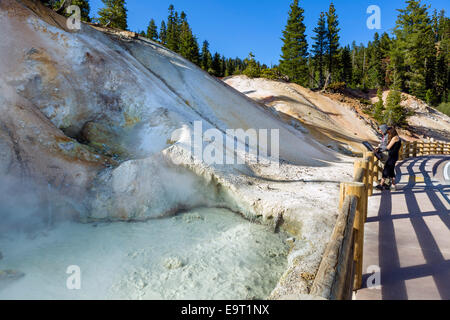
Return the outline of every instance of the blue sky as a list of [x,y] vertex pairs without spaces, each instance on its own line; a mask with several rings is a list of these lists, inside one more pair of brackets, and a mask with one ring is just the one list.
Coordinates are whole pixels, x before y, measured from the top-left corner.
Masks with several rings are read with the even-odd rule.
[[[146,30],[150,19],[154,18],[159,28],[161,21],[167,19],[169,5],[173,4],[178,12],[185,11],[188,16],[188,20],[198,38],[200,43],[205,39],[209,41],[211,46],[211,51],[217,51],[227,57],[246,57],[251,50],[258,60],[269,65],[278,63],[282,45],[281,36],[287,20],[289,8],[292,0],[147,0],[127,0],[129,30],[135,31]],[[397,15],[396,9],[405,8],[405,0],[334,0],[339,18],[341,30],[341,45],[351,44],[354,39],[358,44],[372,40],[375,32],[389,32],[394,27]],[[310,47],[312,31],[316,24],[321,11],[327,11],[331,0],[300,0],[300,4],[305,10],[305,20]],[[381,9],[382,30],[369,30],[365,24],[369,16],[366,11],[370,5],[378,5]],[[423,0],[422,3],[430,5],[438,10],[445,9],[448,17],[450,10],[450,0]],[[91,6],[91,15],[96,16],[98,9],[103,6],[101,0],[90,0]]]

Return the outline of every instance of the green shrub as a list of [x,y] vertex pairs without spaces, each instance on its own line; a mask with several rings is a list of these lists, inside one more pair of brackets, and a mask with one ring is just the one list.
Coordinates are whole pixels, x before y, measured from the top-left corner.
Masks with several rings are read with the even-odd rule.
[[438,110],[443,113],[449,116],[450,116],[450,102],[445,102],[447,103],[442,103],[437,107],[437,111]]
[[426,93],[426,97],[425,99],[428,105],[433,106],[437,106],[439,102],[439,99],[435,92],[433,90],[429,89]]
[[344,91],[346,88],[347,87],[345,82],[333,82],[327,87],[327,91],[335,93],[339,93]]
[[250,78],[256,78],[260,77],[261,71],[260,73],[260,69],[256,66],[249,65],[242,73]]
[[368,100],[364,98],[359,98],[358,101],[362,104],[367,106],[371,105],[371,102]]
[[275,68],[270,68],[262,69],[261,72],[260,76],[263,78],[269,79],[272,80],[279,80],[283,79],[284,76],[283,75],[276,66]]
[[373,117],[376,118],[374,119],[380,123],[384,121],[383,116],[385,109],[383,99],[383,91],[382,89],[378,89],[377,95],[378,99],[378,101],[375,105],[373,113]]
[[406,118],[410,115],[405,108],[401,105],[402,97],[401,92],[395,90],[391,90],[387,98],[386,105],[386,109],[383,114],[383,122],[391,126],[402,126],[406,124]]
[[251,51],[247,59],[244,60],[244,62],[247,66],[243,72],[243,74],[249,77],[250,78],[256,78],[260,77],[261,73],[261,69],[255,59],[255,56]]

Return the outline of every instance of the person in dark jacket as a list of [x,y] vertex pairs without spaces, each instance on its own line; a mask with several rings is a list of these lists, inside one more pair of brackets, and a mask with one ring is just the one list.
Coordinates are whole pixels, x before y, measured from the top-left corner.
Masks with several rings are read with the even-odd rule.
[[383,164],[385,164],[388,158],[387,145],[388,147],[388,133],[389,127],[384,124],[379,127],[379,132],[382,136],[380,144],[375,151],[376,154],[378,159],[381,159]]
[[388,152],[388,159],[386,162],[383,172],[383,178],[380,183],[376,188],[379,190],[390,190],[390,186],[386,185],[385,181],[389,178],[395,189],[396,184],[395,180],[396,176],[395,171],[396,164],[399,159],[399,153],[402,143],[396,129],[392,127],[388,132],[388,144],[387,148]]

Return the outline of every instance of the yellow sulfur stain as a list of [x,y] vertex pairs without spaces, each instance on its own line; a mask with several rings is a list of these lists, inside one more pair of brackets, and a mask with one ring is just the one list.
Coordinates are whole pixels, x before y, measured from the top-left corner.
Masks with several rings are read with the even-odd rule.
[[141,121],[141,119],[137,116],[132,116],[127,113],[124,114],[125,122],[125,126],[127,127],[131,127],[135,125]]

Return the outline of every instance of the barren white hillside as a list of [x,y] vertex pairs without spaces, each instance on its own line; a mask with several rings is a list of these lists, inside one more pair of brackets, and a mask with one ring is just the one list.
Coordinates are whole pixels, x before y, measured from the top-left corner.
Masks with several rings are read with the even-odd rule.
[[257,79],[250,79],[245,76],[235,76],[223,80],[228,84],[254,100],[276,111],[280,118],[293,125],[301,125],[305,126],[306,132],[313,136],[319,141],[330,147],[339,151],[356,152],[361,151],[361,141],[376,141],[377,137],[366,121],[359,116],[354,110],[327,97],[318,92],[314,92],[297,84],[280,82],[261,78]]
[[[301,124],[319,141],[328,146],[340,151],[360,151],[364,150],[360,142],[365,141],[377,142],[376,130],[376,123],[368,114],[363,112],[359,99],[364,99],[370,101],[374,104],[378,101],[375,90],[371,90],[367,93],[356,90],[347,89],[347,94],[332,94],[313,91],[295,84],[263,79],[250,79],[245,76],[234,76],[224,79],[224,81],[250,98],[270,109],[275,110],[280,118],[294,126]],[[437,140],[450,141],[450,118],[444,114],[429,106],[424,102],[407,94],[402,93],[402,104],[413,115],[408,118],[408,128],[400,130],[401,137],[408,140],[433,138]],[[385,102],[390,91],[386,90],[383,96]]]
[[[402,105],[410,110],[412,116],[408,118],[408,124],[412,132],[422,139],[426,139],[431,138],[442,141],[450,141],[450,117],[429,106],[424,102],[410,95],[403,93],[402,96]],[[385,91],[383,95],[384,102],[386,102],[389,92],[390,91]],[[378,99],[374,97],[370,98],[374,102],[378,101]]]
[[[289,259],[289,269],[273,297],[307,291],[308,282],[300,274],[315,272],[335,221],[339,182],[350,179],[352,168],[351,160],[321,143],[299,122],[294,126],[222,82],[210,76],[186,60],[155,43],[123,33],[84,24],[79,32],[66,30],[65,19],[31,1],[1,0],[0,5],[0,26],[2,37],[0,44],[0,175],[14,186],[37,185],[32,190],[36,206],[51,202],[53,216],[71,215],[84,221],[103,220],[145,220],[174,214],[180,210],[202,206],[225,207],[252,219],[283,226],[297,238]],[[199,120],[205,129],[216,128],[225,141],[226,129],[278,129],[280,137],[280,167],[250,162],[244,152],[238,150],[237,157],[248,160],[243,165],[208,164],[191,156],[188,140],[206,147],[213,141],[196,141],[193,136],[194,124]],[[303,94],[323,127],[331,126],[337,131],[341,123],[333,124],[335,116],[313,106],[321,103]],[[1,215],[10,218],[21,204],[20,197],[16,203],[2,209]],[[345,113],[342,117],[346,123],[358,126]],[[346,127],[345,136],[353,135],[350,125]],[[7,200],[14,203],[14,197]]]

